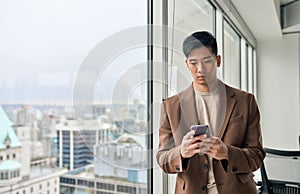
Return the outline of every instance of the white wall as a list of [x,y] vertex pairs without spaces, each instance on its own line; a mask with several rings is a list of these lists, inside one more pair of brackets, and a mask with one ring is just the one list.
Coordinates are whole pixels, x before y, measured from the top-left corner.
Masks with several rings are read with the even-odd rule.
[[298,149],[299,145],[298,138],[299,134],[299,109],[300,105],[299,92],[299,68],[300,64],[299,62],[300,52],[299,48],[300,42],[300,34],[285,34],[282,39],[265,42],[258,42],[257,47],[257,96],[261,114],[261,121],[263,136],[264,146],[283,149]]

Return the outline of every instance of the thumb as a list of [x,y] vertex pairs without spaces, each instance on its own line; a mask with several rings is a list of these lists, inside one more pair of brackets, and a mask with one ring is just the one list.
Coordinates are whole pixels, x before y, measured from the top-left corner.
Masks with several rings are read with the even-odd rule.
[[187,133],[186,134],[183,138],[183,139],[187,140],[188,139],[192,139],[195,134],[195,132],[196,131],[192,130]]

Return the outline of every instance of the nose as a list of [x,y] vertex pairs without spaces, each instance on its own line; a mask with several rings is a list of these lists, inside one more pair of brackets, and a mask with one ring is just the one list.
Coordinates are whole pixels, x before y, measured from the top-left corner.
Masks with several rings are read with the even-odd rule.
[[204,64],[203,65],[201,61],[200,61],[196,64],[197,70],[197,72],[204,72],[205,71]]

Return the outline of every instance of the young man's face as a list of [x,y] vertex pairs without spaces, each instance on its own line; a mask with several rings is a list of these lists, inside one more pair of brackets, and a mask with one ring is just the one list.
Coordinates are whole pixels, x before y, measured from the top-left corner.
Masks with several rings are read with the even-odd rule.
[[215,83],[217,80],[217,67],[219,67],[220,66],[221,58],[219,55],[217,56],[214,55],[211,48],[204,47],[200,47],[192,50],[186,61],[187,66],[192,75],[194,80],[194,84],[198,87],[205,88],[209,91],[210,85],[211,84]]

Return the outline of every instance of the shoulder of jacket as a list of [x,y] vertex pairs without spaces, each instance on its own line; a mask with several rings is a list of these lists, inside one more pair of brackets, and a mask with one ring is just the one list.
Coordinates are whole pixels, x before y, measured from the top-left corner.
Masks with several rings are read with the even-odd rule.
[[187,97],[192,95],[193,91],[193,87],[192,84],[190,85],[185,89],[176,94],[165,99],[162,100],[165,102],[176,102],[181,101],[182,98],[187,98]]
[[181,101],[180,100],[180,98],[179,94],[175,95],[174,95],[165,99],[163,99],[163,102],[168,104],[172,103],[170,104],[177,102]]
[[242,97],[251,97],[254,95],[250,93],[237,88],[231,87],[233,86],[226,85],[226,87],[231,96]]

